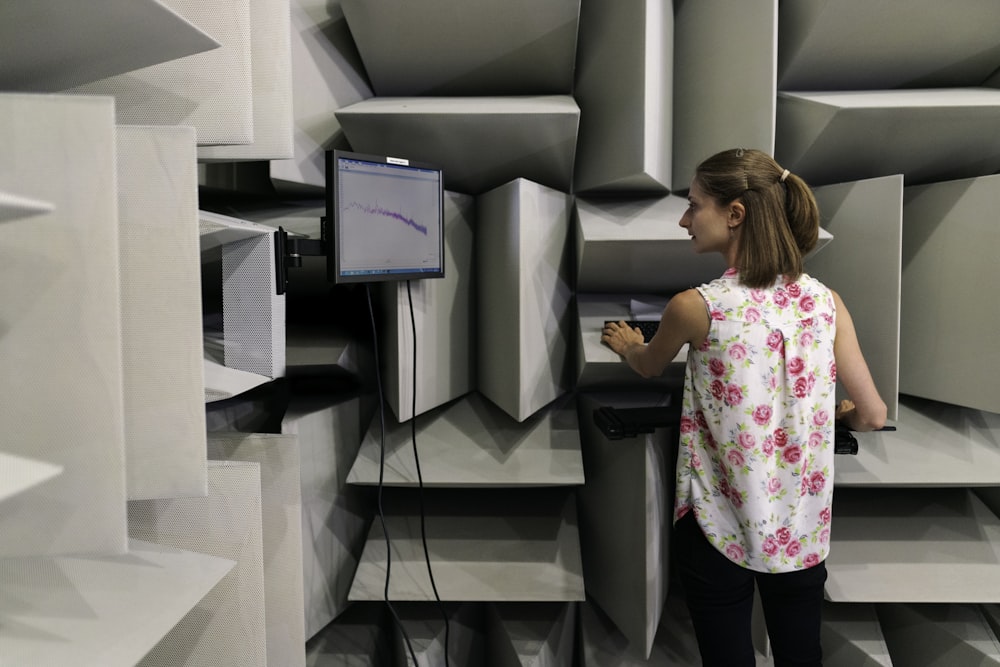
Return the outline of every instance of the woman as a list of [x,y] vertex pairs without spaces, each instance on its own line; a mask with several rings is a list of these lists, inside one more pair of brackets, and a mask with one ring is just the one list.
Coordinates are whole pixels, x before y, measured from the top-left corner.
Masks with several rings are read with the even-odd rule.
[[[807,184],[759,150],[730,149],[710,157],[697,168],[680,225],[688,231],[696,253],[720,252],[729,266],[721,278],[673,296],[665,308],[658,331],[648,344],[623,322],[607,324],[601,338],[644,378],[660,375],[685,343],[690,346],[684,384],[675,505],[675,560],[705,665],[755,665],[750,630],[754,585],[759,589],[776,665],[821,665],[820,622],[830,530],[834,452],[834,419],[841,419],[854,431],[882,428],[887,414],[861,351],[850,315],[837,294],[803,272],[803,256],[816,246],[820,212]],[[839,379],[850,398],[835,406],[835,383]]]

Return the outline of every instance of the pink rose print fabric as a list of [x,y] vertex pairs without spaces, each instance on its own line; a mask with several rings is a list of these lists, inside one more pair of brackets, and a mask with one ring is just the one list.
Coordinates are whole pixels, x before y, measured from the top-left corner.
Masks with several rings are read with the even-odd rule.
[[835,309],[832,294],[822,283],[804,274],[792,283],[780,278],[769,289],[749,289],[739,283],[737,270],[729,269],[721,278],[699,287],[712,321],[708,338],[702,348],[689,350],[683,401],[675,505],[675,521],[692,510],[709,542],[736,564],[761,572],[786,572],[808,568],[824,560],[828,554],[831,517],[836,366],[834,360]]

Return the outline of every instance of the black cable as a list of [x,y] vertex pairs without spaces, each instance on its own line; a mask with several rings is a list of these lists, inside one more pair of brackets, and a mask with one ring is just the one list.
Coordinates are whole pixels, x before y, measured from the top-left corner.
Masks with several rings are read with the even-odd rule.
[[410,279],[406,281],[413,346],[412,388],[411,397],[411,438],[414,458],[418,481],[418,490],[421,533],[423,547],[428,574],[433,592],[442,614],[445,625],[444,654],[445,658],[445,667],[449,666],[449,653],[448,653],[450,626],[448,615],[439,595],[435,581],[430,560],[425,527],[425,513],[423,493],[423,482],[419,459],[416,436],[416,405],[417,383],[417,344],[415,319]]
[[377,328],[372,303],[370,286],[366,283],[365,287],[371,324],[374,349],[374,359],[378,398],[380,425],[380,462],[379,477],[377,489],[377,501],[378,513],[382,526],[386,547],[386,573],[384,589],[384,600],[403,637],[414,665],[418,664],[415,653],[405,628],[390,600],[389,593],[391,566],[391,546],[382,503],[384,483],[385,451],[385,413],[378,348]]

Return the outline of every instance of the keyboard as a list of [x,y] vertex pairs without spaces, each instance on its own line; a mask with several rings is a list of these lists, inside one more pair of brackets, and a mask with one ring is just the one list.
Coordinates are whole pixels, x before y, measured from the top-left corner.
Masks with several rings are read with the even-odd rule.
[[[659,320],[624,320],[626,325],[633,329],[638,327],[642,334],[645,343],[648,343],[652,338],[656,332],[660,324]],[[605,326],[610,322],[617,322],[617,320],[605,320]]]

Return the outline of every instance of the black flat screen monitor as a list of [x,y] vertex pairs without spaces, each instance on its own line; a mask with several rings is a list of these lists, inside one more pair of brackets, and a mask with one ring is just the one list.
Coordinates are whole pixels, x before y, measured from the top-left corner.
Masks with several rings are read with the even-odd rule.
[[334,150],[326,153],[326,188],[328,276],[333,283],[352,283],[412,280],[444,277],[443,178],[442,169],[401,158]]

